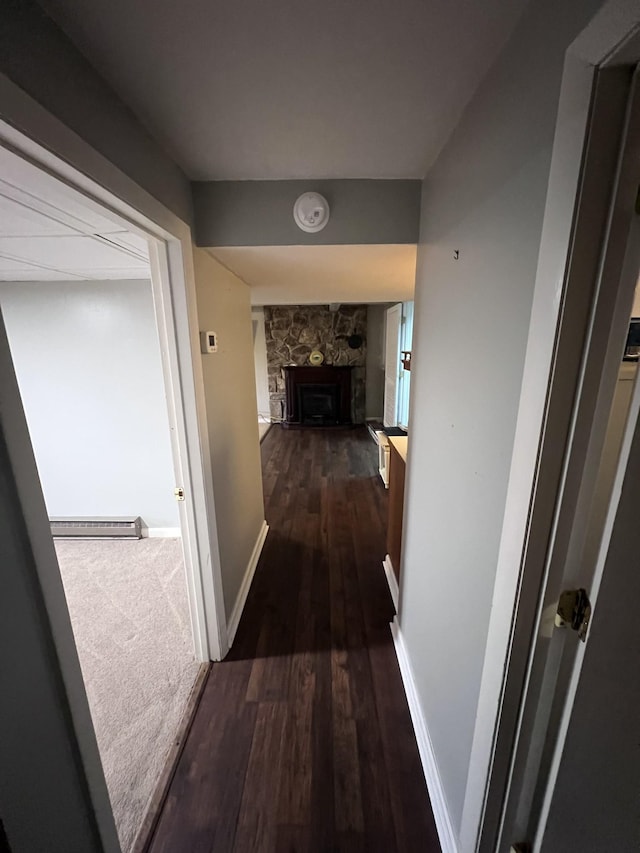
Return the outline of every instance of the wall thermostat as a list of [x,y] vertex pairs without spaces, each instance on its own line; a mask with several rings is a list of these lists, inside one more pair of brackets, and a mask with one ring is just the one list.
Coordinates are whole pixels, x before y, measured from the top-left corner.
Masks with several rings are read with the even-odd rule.
[[204,354],[217,352],[217,334],[212,331],[205,331],[200,333],[201,343],[201,352]]

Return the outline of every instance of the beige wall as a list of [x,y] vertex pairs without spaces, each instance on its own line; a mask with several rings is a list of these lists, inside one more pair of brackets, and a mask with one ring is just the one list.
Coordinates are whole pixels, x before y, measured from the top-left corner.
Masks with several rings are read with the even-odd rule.
[[631,317],[640,317],[640,282],[637,283],[635,294]]
[[249,289],[239,278],[222,266],[203,250],[194,248],[194,264],[200,330],[216,331],[218,338],[218,353],[202,355],[208,428],[225,608],[228,619],[233,610],[249,561],[264,520],[264,512],[259,447],[250,299]]

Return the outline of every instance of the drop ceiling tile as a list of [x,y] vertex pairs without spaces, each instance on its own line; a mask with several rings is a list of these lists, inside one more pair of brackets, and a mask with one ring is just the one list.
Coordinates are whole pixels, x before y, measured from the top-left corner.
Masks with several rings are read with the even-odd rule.
[[32,238],[10,237],[0,238],[0,252],[22,260],[71,272],[90,269],[115,271],[121,268],[131,269],[148,270],[148,262],[144,259],[138,260],[129,253],[121,250],[102,241],[82,236],[46,237]]
[[139,267],[121,267],[117,269],[98,269],[93,267],[89,269],[75,269],[73,274],[83,280],[149,280],[150,276],[150,271]]
[[4,270],[0,269],[0,282],[36,282],[71,281],[71,280],[80,282],[86,280],[93,280],[93,277],[85,279],[75,277],[66,272],[39,269],[31,267],[32,268],[17,270]]
[[0,149],[0,194],[62,222],[82,233],[108,233],[122,231],[122,225],[114,222],[96,211],[76,193],[44,173],[36,171],[36,175],[23,175],[21,167],[17,165],[15,173],[2,168],[2,149]]
[[143,236],[126,231],[122,231],[117,233],[106,233],[102,235],[111,242],[120,245],[126,249],[130,250],[137,254],[142,256],[147,260],[149,256],[149,249],[147,241]]
[[69,226],[46,215],[5,196],[0,195],[0,237],[25,237],[50,236],[54,235],[69,236],[79,233]]
[[8,257],[0,254],[0,280],[5,281],[14,281],[35,280],[37,281],[75,279],[76,277],[67,271],[54,269],[42,265],[32,264],[22,259],[13,257]]

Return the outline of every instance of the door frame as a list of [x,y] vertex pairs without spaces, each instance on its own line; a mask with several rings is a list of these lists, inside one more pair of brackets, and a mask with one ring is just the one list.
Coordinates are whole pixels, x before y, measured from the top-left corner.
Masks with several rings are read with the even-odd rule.
[[[403,303],[397,303],[386,309],[385,316],[385,360],[384,383],[383,410],[383,425],[389,427],[393,427],[398,425],[398,394],[400,387],[400,382],[399,378],[400,370],[400,354],[402,335],[402,327]],[[398,315],[397,350],[395,361],[395,374],[394,379],[395,383],[394,394],[394,422],[391,424],[384,423],[387,412],[387,385],[389,381],[388,365],[389,318],[393,311]]]
[[[199,339],[191,227],[133,181],[11,81],[0,74],[1,117],[0,122],[0,145],[54,178],[70,193],[79,193],[86,204],[150,240],[153,291],[168,402],[173,448],[178,450],[178,473],[188,498],[180,507],[190,611],[196,656],[203,661],[223,659],[229,648],[223,595]],[[1,417],[9,417],[12,426],[10,450],[17,493],[28,497],[20,504],[29,511],[24,520],[53,645],[50,651],[63,684],[71,722],[69,749],[78,755],[77,784],[85,794],[97,821],[102,850],[119,851],[112,815],[71,628],[50,533],[50,528],[41,492],[30,441],[16,387],[8,389]]]
[[[154,309],[160,348],[176,485],[184,489],[186,498],[179,506],[189,604],[195,655],[200,662],[220,659],[226,652],[226,628],[219,561],[216,530],[209,520],[215,518],[211,470],[202,463],[209,455],[198,331],[196,298],[191,253],[191,235],[187,226],[170,231],[130,208],[126,209],[113,198],[106,198],[103,190],[100,196],[48,152],[40,151],[23,135],[0,122],[0,145],[40,171],[45,182],[52,179],[58,184],[54,190],[62,207],[64,195],[81,198],[82,204],[108,218],[119,226],[143,237],[148,241]],[[207,573],[201,569],[209,564],[215,569]]]
[[[591,513],[598,483],[598,476],[640,269],[640,218],[635,211],[637,190],[640,185],[640,71],[636,70],[630,88],[610,208],[608,227],[601,250],[597,291],[591,306],[589,324],[582,358],[580,382],[572,415],[573,423],[565,457],[563,483],[557,499],[553,532],[546,557],[545,586],[540,595],[540,615],[530,657],[530,676],[523,702],[518,743],[512,757],[510,791],[503,818],[504,831],[519,830],[526,816],[528,833],[545,828],[549,797],[542,798],[537,818],[531,809],[537,783],[541,782],[548,792],[554,788],[558,767],[558,749],[564,741],[586,647],[569,631],[550,641],[554,629],[550,625],[562,588],[587,587],[592,605],[596,609],[601,567],[600,560],[584,551],[592,520]],[[604,535],[606,523],[603,519],[599,535]]]
[[[399,357],[399,363],[397,413],[398,411],[397,422],[399,427],[408,430],[409,426],[410,392],[410,370],[400,369],[401,360]],[[412,342],[413,334],[414,312],[414,301],[410,300],[402,303],[402,310],[400,334],[400,356],[402,352],[407,350],[407,344],[409,344],[409,350],[413,346]],[[410,325],[411,331],[411,340],[407,342],[407,329]],[[406,423],[403,423],[401,416],[403,409],[406,414]]]
[[[603,421],[612,361],[604,314],[594,327],[594,303],[614,313],[621,261],[620,241],[625,239],[624,213],[628,218],[630,199],[619,199],[618,217],[609,207],[620,164],[618,159],[639,29],[638,13],[621,0],[610,0],[568,50],[565,59],[522,386],[489,629],[460,833],[461,851],[494,851],[503,825],[505,805],[515,799],[513,759],[518,743],[532,735],[524,716],[537,703],[534,658],[535,642],[544,604],[544,590],[563,563],[572,524],[587,495],[582,476],[585,469],[591,476]],[[585,372],[586,361],[593,366],[600,356],[600,373]],[[606,239],[611,250],[608,264],[600,256]]]

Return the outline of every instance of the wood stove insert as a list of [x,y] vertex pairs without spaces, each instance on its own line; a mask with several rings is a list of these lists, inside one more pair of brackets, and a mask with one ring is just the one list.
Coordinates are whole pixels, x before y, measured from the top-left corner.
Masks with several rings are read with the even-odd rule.
[[302,427],[345,426],[352,425],[351,408],[351,366],[320,365],[322,366],[284,366],[286,399],[285,427]]

